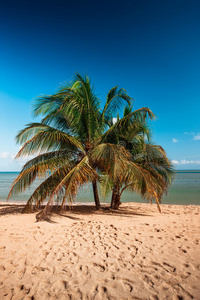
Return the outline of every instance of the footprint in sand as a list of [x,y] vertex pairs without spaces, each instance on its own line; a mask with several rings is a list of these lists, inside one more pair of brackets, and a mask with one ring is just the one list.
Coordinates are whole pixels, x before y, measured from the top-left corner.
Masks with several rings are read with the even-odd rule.
[[186,250],[181,248],[182,247],[179,247],[179,251],[184,253],[188,253],[187,252]]
[[145,274],[146,275],[142,275],[141,277],[143,281],[147,283],[150,287],[153,287],[154,285],[154,283],[149,276]]
[[101,265],[102,264],[93,263],[93,267],[98,271],[100,272],[104,272],[105,270],[105,266]]
[[130,282],[126,280],[127,281],[123,281],[124,288],[126,292],[130,292],[130,294],[133,290],[133,286]]
[[81,265],[80,264],[79,269],[83,275],[87,275],[88,273],[88,266],[84,265]]

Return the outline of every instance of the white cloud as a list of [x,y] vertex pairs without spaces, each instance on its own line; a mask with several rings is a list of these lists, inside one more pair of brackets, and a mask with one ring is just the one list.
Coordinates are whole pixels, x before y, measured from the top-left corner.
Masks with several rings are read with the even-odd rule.
[[9,152],[1,152],[0,154],[0,158],[4,159],[8,158],[9,154]]
[[117,121],[117,118],[113,118],[113,123],[114,125]]
[[179,161],[177,160],[172,160],[172,163],[175,165],[180,165],[195,164],[200,164],[200,160],[189,160],[183,159]]
[[196,133],[192,132],[184,132],[184,134],[189,135],[194,135]]
[[197,133],[197,135],[194,135],[193,140],[196,140],[194,141],[200,140],[200,133]]
[[185,165],[183,164],[188,164],[192,163],[193,165],[194,161],[192,160],[186,160],[184,159],[180,161],[180,164]]
[[172,163],[175,164],[179,164],[179,161],[177,160],[172,160]]
[[19,171],[21,168],[25,163],[33,158],[33,156],[29,156],[23,157],[16,159],[15,160],[16,152],[15,154],[10,152],[0,152],[0,170],[3,171]]
[[175,138],[172,139],[173,143],[177,143],[179,141]]
[[184,134],[189,135],[193,135],[193,140],[195,141],[200,140],[200,133],[197,133],[197,134],[193,132],[184,132]]
[[7,152],[0,152],[0,159],[7,159],[14,160],[15,156],[13,153]]

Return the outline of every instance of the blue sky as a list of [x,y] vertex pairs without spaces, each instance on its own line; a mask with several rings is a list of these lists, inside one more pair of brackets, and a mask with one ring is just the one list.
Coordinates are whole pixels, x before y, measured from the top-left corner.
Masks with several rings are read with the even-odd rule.
[[0,59],[0,66],[1,70],[0,83],[0,171],[16,171],[20,170],[25,160],[15,161],[14,157],[20,147],[15,144],[15,137],[18,131],[26,124],[34,120],[31,113],[31,102],[37,95],[54,93],[61,83],[71,80],[75,72],[87,73],[95,86],[97,95],[104,101],[108,90],[116,85],[126,89],[131,97],[135,100],[134,109],[147,106],[157,115],[157,120],[152,123],[153,141],[158,144],[162,145],[177,169],[200,169],[200,124],[199,120],[200,104],[200,58],[199,54],[200,44],[200,1],[187,0],[161,1],[129,0],[119,1],[56,1],[52,0],[30,1],[16,1],[2,0],[1,4],[0,23],[1,38]]

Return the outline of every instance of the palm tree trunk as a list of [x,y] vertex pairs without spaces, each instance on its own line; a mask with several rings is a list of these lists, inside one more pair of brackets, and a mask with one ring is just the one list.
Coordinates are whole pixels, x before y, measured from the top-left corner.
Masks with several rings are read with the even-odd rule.
[[112,195],[111,203],[110,208],[114,209],[115,203],[116,199],[115,201],[116,197],[116,188],[113,188]]
[[118,193],[115,198],[115,200],[114,209],[118,209],[121,203],[120,200],[121,197]]
[[98,210],[101,208],[101,207],[99,199],[98,191],[97,187],[97,183],[95,179],[92,183],[93,187],[94,198],[97,211]]
[[119,192],[119,188],[115,187],[114,189],[113,187],[112,200],[111,198],[111,203],[110,207],[113,209],[118,209],[121,203],[120,200],[121,197]]

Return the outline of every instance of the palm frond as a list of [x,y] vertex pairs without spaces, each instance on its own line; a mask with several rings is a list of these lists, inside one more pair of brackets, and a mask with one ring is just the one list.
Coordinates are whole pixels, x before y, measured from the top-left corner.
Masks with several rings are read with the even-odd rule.
[[54,158],[59,160],[61,158],[69,159],[75,155],[76,153],[75,151],[74,153],[71,151],[69,152],[65,150],[61,150],[59,151],[55,151],[44,153],[41,154],[28,161],[23,167],[21,171],[21,173],[27,169],[31,168],[31,167],[36,165],[37,164],[48,160]]
[[66,133],[44,124],[38,123],[33,123],[28,125],[24,130],[20,131],[16,138],[18,143],[24,143],[23,147],[21,148],[16,157],[19,157],[27,155],[33,155],[36,153],[41,152],[61,150],[72,150],[79,149],[83,150],[81,143],[74,137]]
[[[33,203],[37,206],[38,206],[51,196],[52,193],[62,180],[74,166],[75,165],[75,161],[73,165],[72,161],[71,163],[62,167],[57,170],[39,185],[35,190],[28,200],[25,207],[24,206],[23,212],[29,212]],[[63,189],[63,193],[64,195],[64,191]],[[61,195],[62,197],[62,193],[60,193]]]
[[116,177],[118,173],[120,173],[125,167],[125,162],[131,158],[131,156],[130,152],[125,149],[122,145],[117,145],[106,143],[105,144],[101,144],[96,147],[90,152],[89,156],[91,164],[93,167],[98,169],[103,172],[106,172],[112,178]]
[[142,124],[146,121],[149,116],[150,119],[154,119],[156,117],[155,116],[149,108],[141,108],[127,115],[120,119],[114,124],[110,127],[102,137],[102,142],[105,142],[109,140],[114,138],[116,136],[116,132],[126,132],[128,127],[136,126],[136,127],[141,125]]
[[112,186],[112,182],[110,178],[107,174],[101,174],[99,177],[99,182],[101,190],[101,192],[104,198],[107,196],[105,195],[108,195],[111,190],[113,185]]
[[63,166],[65,166],[65,168],[70,165],[71,161],[71,155],[67,153],[66,154],[58,158],[58,157],[50,155],[51,158],[47,158],[45,161],[43,157],[47,157],[47,155],[41,155],[40,158],[36,158],[30,161],[25,165],[20,173],[14,181],[12,185],[9,193],[8,198],[9,199],[12,194],[16,194],[21,193],[29,186],[30,186],[37,177],[46,177],[44,176],[50,173],[50,174],[54,172]]
[[57,94],[53,95],[43,95],[36,98],[33,103],[33,112],[34,116],[44,115],[42,116],[44,116],[57,112],[60,108],[63,102],[63,95],[61,94]]
[[84,184],[91,181],[95,178],[98,178],[98,174],[96,172],[91,166],[89,162],[88,156],[85,156],[79,163],[74,166],[70,171],[60,182],[57,186],[52,193],[48,202],[41,216],[41,218],[42,218],[48,214],[50,210],[52,205],[53,205],[54,197],[57,197],[65,191],[65,200],[66,198],[71,201],[73,200],[77,193],[77,190]]
[[123,89],[118,89],[118,86],[114,86],[109,92],[107,96],[106,102],[102,112],[102,119],[107,121],[113,118],[117,112],[119,112],[123,107],[127,105],[130,106],[132,101],[132,98],[128,96],[127,92]]

